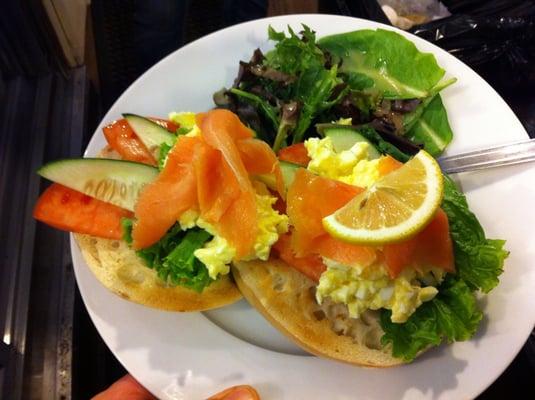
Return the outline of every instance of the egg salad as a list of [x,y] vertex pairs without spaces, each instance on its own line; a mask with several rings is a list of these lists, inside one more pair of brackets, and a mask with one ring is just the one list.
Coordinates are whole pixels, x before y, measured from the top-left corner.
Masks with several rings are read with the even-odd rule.
[[[196,210],[191,209],[183,213],[178,221],[183,230],[199,227],[214,237],[202,247],[194,252],[194,256],[204,264],[208,271],[210,278],[215,279],[220,275],[227,275],[230,270],[230,265],[236,254],[236,250],[226,239],[219,235],[215,227],[203,219]],[[260,259],[264,261],[268,259],[271,247],[278,239],[280,235],[288,232],[288,216],[278,213],[273,207],[277,199],[269,194],[264,185],[255,182],[254,186],[257,192],[256,197],[256,202],[258,221],[258,234],[255,241],[253,253],[246,256],[244,260]],[[172,113],[168,114],[170,120],[189,130],[186,136],[196,136],[202,134],[195,122],[195,114],[190,112]]]
[[[178,222],[183,230],[199,227],[211,234],[214,237],[201,248],[194,252],[194,256],[202,262],[208,270],[209,275],[212,279],[216,279],[220,275],[225,275],[229,273],[230,265],[236,254],[236,250],[226,239],[219,235],[215,227],[200,217],[198,213],[194,210],[189,210],[181,215]],[[253,253],[245,257],[244,260],[248,260],[259,259],[264,261],[268,259],[271,247],[278,239],[280,235],[288,232],[288,217],[275,211],[272,206],[276,202],[276,198],[272,196],[264,194],[256,194],[256,200],[258,220],[258,234],[255,241]]]
[[[434,285],[438,285],[443,277],[443,273],[439,270],[423,274],[411,269],[405,269],[396,279],[391,279],[379,256],[378,261],[370,266],[348,265],[343,265],[327,258],[322,258],[328,269],[321,275],[315,297],[320,305],[327,296],[334,302],[346,304],[351,317],[357,318],[365,311],[369,309],[375,310],[383,308],[392,310],[391,322],[404,323],[414,311],[424,302],[433,299],[438,292]],[[380,177],[379,165],[380,159],[369,160],[369,144],[365,142],[357,142],[347,150],[336,152],[331,137],[321,138],[311,138],[304,142],[305,147],[310,158],[307,169],[321,176],[364,188],[370,188]]]
[[[438,292],[434,286],[422,287],[418,278],[425,279],[434,279],[438,283],[437,277],[430,272],[427,277],[419,276],[415,270],[405,270],[395,279],[391,279],[383,266],[379,264],[364,268],[343,265],[324,257],[323,262],[327,265],[327,270],[321,275],[319,284],[316,291],[316,300],[321,304],[324,298],[330,297],[332,301],[347,304],[350,317],[357,318],[368,309],[375,310],[383,308],[392,310],[391,322],[404,323],[412,313],[424,302],[433,299]],[[440,280],[442,278],[440,272],[436,271]]]
[[370,186],[379,179],[379,159],[369,160],[368,155],[369,144],[365,142],[356,142],[350,149],[339,152],[335,151],[331,137],[326,137],[322,139],[316,138],[311,138],[304,142],[308,154],[311,159],[307,167],[307,169],[321,176],[341,181],[348,184],[366,188]]

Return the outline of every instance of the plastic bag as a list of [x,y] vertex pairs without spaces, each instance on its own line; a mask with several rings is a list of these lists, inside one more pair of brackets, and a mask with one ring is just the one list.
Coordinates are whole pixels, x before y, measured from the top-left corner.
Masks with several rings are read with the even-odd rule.
[[[530,12],[522,16],[482,16],[456,15],[414,27],[411,32],[434,43],[457,57],[472,67],[477,67],[491,63],[496,71],[501,70],[502,80],[507,80],[509,84],[518,84],[535,83],[535,71],[533,67],[535,60],[535,4],[531,7],[523,7],[523,10]],[[480,13],[483,9],[478,9]]]

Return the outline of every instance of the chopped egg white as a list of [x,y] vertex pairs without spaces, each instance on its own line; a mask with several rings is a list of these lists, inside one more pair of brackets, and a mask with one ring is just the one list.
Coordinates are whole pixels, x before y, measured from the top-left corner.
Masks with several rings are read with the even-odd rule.
[[405,270],[395,279],[390,278],[385,268],[380,265],[375,265],[364,268],[345,266],[328,259],[323,259],[328,268],[321,276],[316,292],[316,300],[321,304],[324,298],[329,297],[335,302],[346,304],[351,317],[357,318],[368,309],[376,310],[382,308],[392,310],[391,321],[397,323],[404,323],[422,303],[433,299],[438,292],[436,288],[432,286],[422,287],[416,272],[412,270]]

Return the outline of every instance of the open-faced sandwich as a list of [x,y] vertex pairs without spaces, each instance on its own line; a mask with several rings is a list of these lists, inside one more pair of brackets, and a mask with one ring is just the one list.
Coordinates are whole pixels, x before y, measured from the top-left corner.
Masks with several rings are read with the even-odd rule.
[[242,62],[233,88],[216,93],[216,103],[234,110],[269,142],[278,153],[286,185],[285,212],[289,216],[290,229],[275,245],[273,258],[267,262],[234,262],[233,273],[242,293],[268,320],[299,345],[312,353],[355,364],[384,367],[410,361],[426,350],[443,342],[466,340],[474,335],[482,318],[476,299],[477,290],[488,292],[496,285],[508,252],[503,249],[504,241],[487,239],[477,219],[469,209],[465,197],[452,180],[443,174],[434,158],[441,154],[453,136],[439,92],[455,82],[455,78],[447,78],[432,54],[422,53],[411,42],[395,32],[384,30],[364,30],[329,36],[316,41],[314,32],[305,26],[299,35],[289,28],[289,35],[269,29],[269,38],[276,42],[275,48],[264,55],[257,49],[249,62]]
[[502,240],[489,240],[456,184],[442,172],[434,157],[439,156],[453,137],[439,92],[453,83],[431,54],[421,53],[412,42],[388,30],[362,30],[316,40],[314,32],[304,25],[302,34],[268,31],[276,47],[265,55],[257,49],[249,62],[242,62],[233,87],[213,95],[218,108],[204,113],[172,113],[168,122],[129,114],[103,129],[109,145],[97,159],[60,160],[43,166],[39,174],[55,182],[41,197],[35,209],[36,218],[53,226],[73,232],[90,267],[102,284],[127,299],[154,307],[180,311],[204,310],[229,304],[240,297],[229,270],[245,298],[287,336],[312,353],[355,364],[383,367],[409,362],[426,350],[443,342],[467,340],[474,335],[483,316],[476,301],[477,291],[489,292],[497,283],[507,254]]
[[99,157],[53,161],[38,171],[44,177],[55,182],[40,196],[33,214],[37,219],[57,228],[73,232],[84,257],[94,274],[104,286],[126,299],[152,307],[176,311],[197,311],[219,307],[237,301],[241,296],[229,274],[231,260],[267,260],[272,246],[287,229],[287,217],[272,209],[276,199],[263,184],[252,179],[253,174],[262,174],[273,178],[282,190],[282,178],[275,154],[266,143],[254,138],[251,130],[244,126],[234,114],[225,110],[215,110],[204,114],[172,113],[170,122],[130,115],[103,128],[108,144]]

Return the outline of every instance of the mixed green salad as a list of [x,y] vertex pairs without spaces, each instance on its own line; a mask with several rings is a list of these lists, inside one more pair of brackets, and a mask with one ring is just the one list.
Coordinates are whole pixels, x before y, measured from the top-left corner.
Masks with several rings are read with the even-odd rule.
[[[269,39],[275,43],[274,49],[264,54],[257,48],[248,62],[240,61],[238,74],[232,87],[213,94],[216,105],[233,111],[276,151],[311,137],[322,136],[325,130],[338,127],[351,128],[367,140],[380,152],[405,162],[422,148],[435,157],[439,156],[454,137],[439,92],[455,82],[455,78],[445,78],[445,73],[432,54],[420,52],[413,43],[397,33],[387,30],[363,30],[328,36],[317,40],[315,32],[303,24],[303,30],[297,33],[288,26],[288,34],[269,28]],[[444,194],[442,206],[448,217],[454,250],[456,274],[448,274],[438,288],[436,297],[420,306],[405,323],[392,323],[390,310],[381,310],[381,325],[385,333],[382,339],[382,344],[392,344],[394,356],[410,362],[420,351],[445,341],[450,342],[470,339],[475,333],[483,316],[475,298],[478,291],[488,292],[496,286],[508,253],[504,248],[504,241],[488,239],[475,215],[470,211],[465,197],[450,177],[444,175]]]

